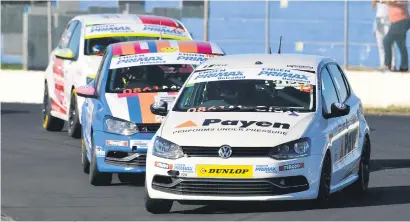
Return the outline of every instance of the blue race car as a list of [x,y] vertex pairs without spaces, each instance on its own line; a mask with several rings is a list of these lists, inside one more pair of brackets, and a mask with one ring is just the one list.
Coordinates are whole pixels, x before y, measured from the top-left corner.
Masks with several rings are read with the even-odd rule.
[[76,95],[86,98],[82,110],[82,164],[84,172],[89,174],[89,180],[92,185],[109,185],[112,180],[112,173],[117,173],[121,182],[129,182],[130,178],[139,181],[144,174],[146,167],[146,154],[148,145],[162,122],[164,117],[152,114],[149,106],[155,102],[164,101],[172,105],[179,91],[196,66],[212,57],[225,55],[224,51],[215,43],[199,41],[155,40],[116,43],[108,46],[94,81],[87,85],[76,88]]

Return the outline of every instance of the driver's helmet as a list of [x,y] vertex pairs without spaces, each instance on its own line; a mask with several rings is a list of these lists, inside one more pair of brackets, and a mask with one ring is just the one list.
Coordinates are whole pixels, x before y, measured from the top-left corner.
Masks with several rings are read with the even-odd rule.
[[102,54],[103,52],[104,46],[97,44],[93,46],[92,49],[93,54]]
[[122,68],[120,72],[122,78],[122,82],[126,85],[132,82],[135,82],[140,81],[146,79],[146,71],[144,66],[137,66],[135,67],[130,67]]
[[214,100],[225,99],[225,100],[234,99],[237,97],[237,88],[235,82],[236,81],[216,81],[212,82],[209,82],[206,86],[206,95],[209,101],[210,100]]

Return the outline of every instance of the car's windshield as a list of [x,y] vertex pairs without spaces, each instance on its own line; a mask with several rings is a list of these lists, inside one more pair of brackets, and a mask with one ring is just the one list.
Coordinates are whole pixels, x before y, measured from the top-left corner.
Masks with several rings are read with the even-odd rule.
[[[103,56],[104,53],[107,47],[111,44],[122,42],[134,41],[143,40],[157,40],[160,38],[158,37],[136,36],[116,36],[112,37],[108,37],[96,38],[86,39],[85,42],[84,55],[96,55]],[[171,40],[171,38],[163,38],[161,39],[167,40]]]
[[193,83],[189,82],[183,90],[173,110],[183,112],[223,112],[227,111],[236,112],[247,111],[251,112],[262,111],[287,111],[310,112],[314,111],[315,107],[315,86],[311,84],[284,80],[242,79],[232,76],[230,80],[204,81]]
[[106,91],[110,93],[124,93],[128,94],[154,92],[178,92],[181,88],[188,77],[194,69],[196,65],[188,64],[163,64],[159,65],[149,65],[135,66],[122,68],[110,69],[108,77],[107,87]]

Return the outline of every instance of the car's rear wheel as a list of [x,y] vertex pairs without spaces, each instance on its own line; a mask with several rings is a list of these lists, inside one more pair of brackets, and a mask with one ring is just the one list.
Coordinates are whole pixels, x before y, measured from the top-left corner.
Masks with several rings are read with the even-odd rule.
[[147,188],[147,182],[145,182],[145,192],[144,196],[145,202],[145,209],[149,212],[153,214],[162,214],[169,213],[172,207],[173,203],[173,201],[171,200],[157,199],[153,199],[149,196]]
[[54,117],[51,114],[51,99],[49,96],[47,83],[46,82],[44,86],[43,103],[43,128],[47,130],[48,131],[60,131],[63,129],[64,125],[64,120]]
[[361,156],[359,166],[358,179],[350,186],[349,191],[355,196],[363,196],[367,193],[368,189],[369,182],[370,176],[370,159],[371,149],[370,142],[368,138],[366,138],[364,142]]
[[84,138],[82,136],[81,141],[82,146],[81,148],[82,164],[83,171],[84,173],[89,174],[90,170],[90,163],[87,157],[87,154],[85,144]]
[[81,125],[79,119],[80,118],[78,113],[77,98],[74,88],[71,93],[71,99],[69,111],[68,116],[68,135],[74,138],[80,138],[81,136]]
[[331,179],[331,167],[332,167],[329,153],[327,153],[323,162],[323,164],[320,181],[319,188],[318,196],[316,200],[317,207],[320,208],[327,208],[329,204],[330,191]]
[[97,162],[96,151],[93,144],[93,149],[91,155],[91,160],[90,169],[89,180],[92,185],[97,186],[106,186],[111,184],[112,178],[112,174],[110,173],[100,172],[98,169]]

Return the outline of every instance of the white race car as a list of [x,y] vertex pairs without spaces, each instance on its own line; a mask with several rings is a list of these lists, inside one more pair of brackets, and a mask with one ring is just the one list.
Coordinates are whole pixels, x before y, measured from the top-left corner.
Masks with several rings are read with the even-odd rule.
[[152,213],[168,213],[174,202],[223,200],[236,201],[261,201],[315,199],[319,207],[326,207],[330,194],[348,187],[358,195],[366,193],[369,181],[370,144],[369,129],[364,116],[360,99],[355,95],[345,75],[339,65],[332,59],[317,56],[282,54],[274,55],[231,55],[206,61],[193,72],[185,83],[172,107],[168,110],[166,102],[157,102],[151,105],[151,110],[154,114],[167,116],[149,145],[146,166],[146,195],[145,204],[146,210]]
[[59,131],[63,128],[65,121],[68,121],[68,134],[75,138],[79,138],[81,134],[81,119],[79,118],[84,98],[77,97],[75,91],[75,87],[85,85],[94,79],[94,78],[107,46],[114,43],[130,41],[163,39],[178,40],[192,40],[191,35],[180,21],[165,17],[146,15],[102,14],[94,15],[83,15],[73,18],[68,24],[62,36],[58,46],[54,49],[49,59],[49,64],[45,73],[44,92],[43,127],[49,131]]

